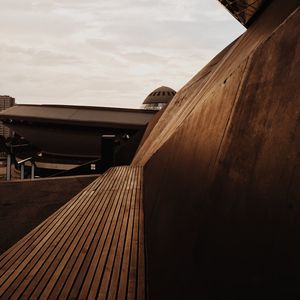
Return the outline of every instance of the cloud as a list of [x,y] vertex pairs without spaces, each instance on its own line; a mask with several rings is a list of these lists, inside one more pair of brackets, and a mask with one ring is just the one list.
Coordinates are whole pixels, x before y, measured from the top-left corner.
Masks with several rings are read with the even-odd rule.
[[15,97],[19,103],[49,103],[138,107],[150,91],[161,85],[167,85],[178,90],[205,64],[225,46],[243,32],[243,29],[216,0],[173,0],[112,0],[108,1],[86,0],[2,0],[0,15],[0,61],[1,65],[0,82],[0,94],[9,94]]

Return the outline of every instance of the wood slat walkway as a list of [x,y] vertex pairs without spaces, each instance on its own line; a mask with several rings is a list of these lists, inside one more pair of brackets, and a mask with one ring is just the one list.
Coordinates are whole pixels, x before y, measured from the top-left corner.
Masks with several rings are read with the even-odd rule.
[[145,299],[144,242],[144,225],[142,201],[142,167],[117,167],[110,170],[96,180],[40,225],[11,248],[0,257],[0,299]]

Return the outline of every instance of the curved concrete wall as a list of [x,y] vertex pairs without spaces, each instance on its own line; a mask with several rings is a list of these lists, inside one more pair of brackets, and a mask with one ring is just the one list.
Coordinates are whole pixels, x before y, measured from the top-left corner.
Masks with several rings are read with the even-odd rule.
[[135,157],[134,163],[144,165],[144,199],[147,252],[148,290],[150,299],[237,299],[253,299],[257,296],[283,297],[289,293],[299,292],[300,246],[300,199],[299,164],[300,60],[300,22],[299,1],[288,1],[283,6],[282,1],[274,1],[256,23],[239,39],[222,53],[179,92],[167,108]]

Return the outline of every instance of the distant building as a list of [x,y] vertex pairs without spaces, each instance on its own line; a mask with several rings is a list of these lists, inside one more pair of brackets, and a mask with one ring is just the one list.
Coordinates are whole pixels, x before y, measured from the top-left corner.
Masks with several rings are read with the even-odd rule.
[[158,110],[162,109],[165,106],[170,102],[175,95],[176,91],[170,88],[165,86],[161,86],[150,93],[144,101],[143,104],[143,108],[147,109]]
[[16,105],[0,113],[0,119],[7,126],[16,133],[12,147],[14,151],[13,155],[18,162],[24,161],[25,167],[29,168],[34,161],[36,175],[41,177],[56,175],[60,172],[64,172],[64,176],[68,174],[74,175],[96,173],[100,173],[112,166],[130,164],[142,138],[147,125],[157,111],[144,109],[135,109],[79,106],[65,105]]
[[[15,98],[13,98],[9,96],[3,95],[5,96],[0,96],[0,111],[2,111],[15,105]],[[6,138],[10,137],[12,132],[8,127],[4,126],[2,122],[0,120],[0,135],[5,137]]]
[[[10,97],[5,95],[3,96],[0,95],[0,112],[15,105],[15,98]],[[12,135],[12,131],[8,127],[4,126],[2,122],[0,120],[0,138],[2,138],[4,142],[4,140]],[[0,158],[2,158],[2,159],[6,157],[6,153],[1,150],[1,147],[0,149]]]

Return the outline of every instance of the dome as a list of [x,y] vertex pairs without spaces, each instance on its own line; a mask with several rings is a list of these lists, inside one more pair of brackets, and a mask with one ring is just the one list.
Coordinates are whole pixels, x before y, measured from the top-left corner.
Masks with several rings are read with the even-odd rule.
[[166,104],[170,102],[175,95],[176,93],[176,91],[170,88],[165,86],[162,86],[156,89],[147,96],[143,103],[144,104],[153,104],[151,105],[160,104]]

